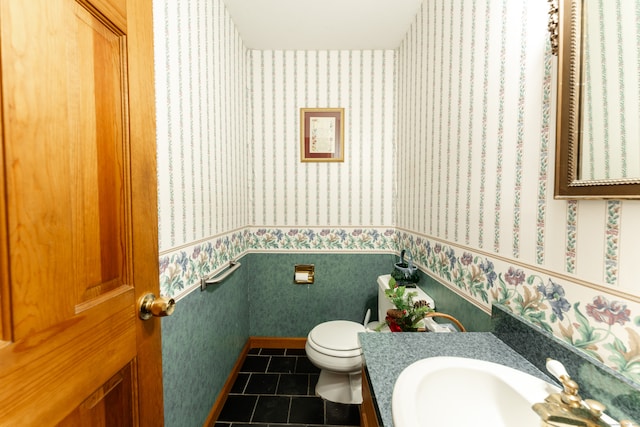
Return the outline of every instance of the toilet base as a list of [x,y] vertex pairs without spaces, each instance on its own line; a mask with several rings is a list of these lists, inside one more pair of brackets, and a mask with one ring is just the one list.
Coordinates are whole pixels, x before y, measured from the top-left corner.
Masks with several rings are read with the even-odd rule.
[[362,377],[361,372],[347,374],[343,374],[321,370],[316,389],[316,394],[324,399],[334,402],[346,404],[362,404]]

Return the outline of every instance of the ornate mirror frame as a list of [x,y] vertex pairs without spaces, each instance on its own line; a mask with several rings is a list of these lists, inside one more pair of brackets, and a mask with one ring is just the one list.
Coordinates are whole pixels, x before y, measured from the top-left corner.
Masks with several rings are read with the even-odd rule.
[[558,54],[558,83],[555,174],[555,198],[560,199],[640,199],[640,179],[621,179],[579,180],[580,135],[581,117],[582,32],[583,0],[548,0],[550,4],[549,30],[551,42],[552,52]]

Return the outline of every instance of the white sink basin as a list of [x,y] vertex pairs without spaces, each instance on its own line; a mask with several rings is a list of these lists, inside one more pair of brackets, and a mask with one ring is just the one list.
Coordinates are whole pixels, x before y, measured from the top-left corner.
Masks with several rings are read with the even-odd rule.
[[494,363],[474,359],[451,357],[435,357],[419,360],[403,370],[395,384],[392,397],[392,414],[395,427],[441,426],[463,427],[468,426],[517,427],[539,427],[541,423],[540,418],[531,408],[534,403],[541,402],[551,393],[559,390],[556,386],[521,371]]

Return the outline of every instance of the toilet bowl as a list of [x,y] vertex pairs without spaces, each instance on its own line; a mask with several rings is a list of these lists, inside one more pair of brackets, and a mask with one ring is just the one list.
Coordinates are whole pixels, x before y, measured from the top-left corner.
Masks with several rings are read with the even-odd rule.
[[[365,318],[364,325],[353,321],[341,320],[327,321],[316,326],[309,332],[305,346],[306,355],[312,363],[321,370],[316,389],[316,395],[333,402],[348,404],[362,404],[361,378],[363,361],[361,348],[358,337],[358,333],[372,331],[377,323],[373,322],[369,323],[369,312]],[[393,304],[389,301],[384,292],[388,287],[391,275],[383,275],[378,278],[378,312],[379,322],[384,322],[387,308],[392,308]],[[425,299],[435,308],[433,300],[419,288],[415,288],[418,295],[417,299]]]
[[330,401],[347,404],[362,404],[361,384],[362,352],[358,339],[358,333],[366,330],[363,325],[355,322],[343,320],[336,320],[322,323],[313,328],[307,338],[305,349],[307,356],[312,363],[321,370],[316,389],[316,394],[325,399]]

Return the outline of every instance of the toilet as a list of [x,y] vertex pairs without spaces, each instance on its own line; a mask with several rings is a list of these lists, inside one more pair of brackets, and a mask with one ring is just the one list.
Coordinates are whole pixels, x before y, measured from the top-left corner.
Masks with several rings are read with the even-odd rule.
[[[316,326],[309,332],[305,347],[306,355],[312,363],[321,370],[316,389],[316,395],[333,402],[348,404],[362,404],[361,377],[363,360],[361,348],[357,333],[374,331],[385,320],[387,309],[394,307],[385,294],[391,275],[378,276],[378,321],[369,323],[369,312],[365,318],[364,324],[343,320],[336,320],[324,322]],[[435,304],[432,298],[419,288],[409,290],[418,293],[414,300],[426,300],[435,309]],[[389,332],[389,328],[385,325],[379,328],[382,332]]]

